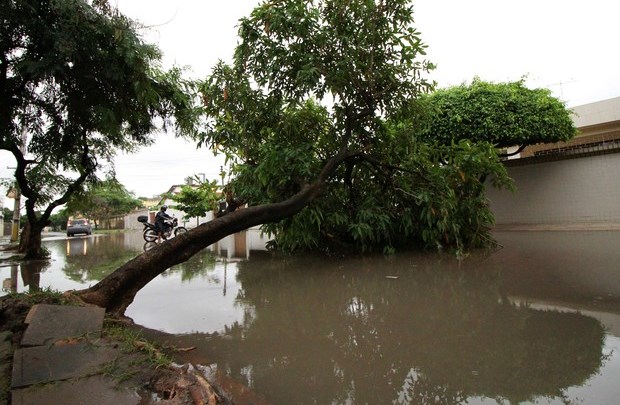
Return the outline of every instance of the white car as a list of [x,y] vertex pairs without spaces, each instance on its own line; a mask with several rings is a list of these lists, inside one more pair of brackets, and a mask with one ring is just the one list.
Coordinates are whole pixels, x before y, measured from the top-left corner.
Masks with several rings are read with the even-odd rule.
[[67,236],[71,237],[77,234],[81,234],[92,235],[92,227],[88,219],[70,219],[67,224]]

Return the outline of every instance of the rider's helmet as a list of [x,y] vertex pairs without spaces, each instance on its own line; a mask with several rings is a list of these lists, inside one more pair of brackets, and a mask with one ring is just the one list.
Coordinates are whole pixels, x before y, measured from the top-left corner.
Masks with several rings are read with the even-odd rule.
[[168,206],[166,205],[162,205],[161,209],[165,211],[166,209],[167,211]]

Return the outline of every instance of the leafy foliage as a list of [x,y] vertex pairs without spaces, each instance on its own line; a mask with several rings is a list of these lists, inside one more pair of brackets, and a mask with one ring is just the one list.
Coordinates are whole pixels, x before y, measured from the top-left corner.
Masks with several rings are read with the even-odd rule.
[[[2,2],[0,18],[0,118],[0,148],[12,152],[17,162],[16,179],[25,198],[29,224],[35,238],[55,207],[63,204],[87,182],[93,181],[102,161],[110,161],[118,150],[131,151],[152,141],[151,133],[159,128],[165,128],[173,122],[179,133],[191,135],[195,130],[199,111],[194,108],[192,94],[193,84],[182,79],[180,70],[163,71],[159,66],[160,54],[156,47],[145,43],[139,36],[137,24],[98,1],[99,8],[93,7],[85,0],[22,0]],[[44,208],[41,216],[35,215],[35,206]]]
[[13,211],[8,208],[4,207],[3,208],[3,217],[4,221],[8,222],[12,221],[13,213]]
[[423,106],[425,113],[425,119],[421,125],[420,139],[424,141],[436,141],[446,145],[464,139],[475,141],[487,141],[499,147],[504,147],[563,141],[567,141],[577,133],[565,104],[553,97],[548,89],[528,89],[522,81],[503,83],[491,83],[476,79],[469,85],[462,85],[436,91],[419,99]]
[[50,216],[50,226],[55,230],[67,229],[66,228],[67,222],[70,216],[65,208],[55,213]]
[[[235,179],[227,188],[236,200],[255,205],[285,200],[329,172],[329,178],[324,182],[322,197],[313,201],[297,215],[277,223],[266,224],[263,229],[275,235],[275,245],[286,250],[349,247],[363,250],[382,249],[389,252],[398,247],[425,246],[435,247],[452,246],[458,249],[484,245],[490,241],[489,232],[493,219],[483,192],[482,175],[492,174],[499,186],[510,185],[507,175],[492,146],[487,143],[473,144],[467,141],[438,145],[418,143],[413,122],[411,101],[433,88],[425,76],[434,66],[423,59],[425,47],[413,25],[412,8],[409,1],[290,1],[263,3],[240,23],[240,40],[232,66],[220,62],[202,87],[204,108],[210,118],[208,130],[202,141],[227,154]],[[329,165],[337,156],[343,156],[335,169]]]
[[95,220],[99,225],[102,221],[112,217],[126,214],[137,208],[142,207],[142,201],[134,197],[132,193],[128,192],[124,186],[113,179],[110,179],[90,185],[86,190],[74,194],[67,204],[66,211],[71,215],[80,215]]
[[207,212],[217,209],[217,202],[220,198],[217,185],[217,181],[209,181],[201,182],[196,186],[184,185],[179,193],[170,197],[175,203],[174,207],[186,213],[184,219],[189,219],[195,217],[204,217]]

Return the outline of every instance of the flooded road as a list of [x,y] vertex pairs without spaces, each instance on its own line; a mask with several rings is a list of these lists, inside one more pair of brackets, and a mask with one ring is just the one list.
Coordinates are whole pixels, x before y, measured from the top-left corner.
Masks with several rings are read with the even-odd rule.
[[[238,403],[304,404],[467,404],[526,403],[549,404],[616,404],[620,395],[620,279],[620,232],[506,232],[495,234],[503,248],[491,254],[475,254],[461,261],[435,254],[401,254],[391,257],[378,256],[341,259],[306,257],[275,258],[265,253],[253,254],[248,260],[232,261],[218,258],[207,251],[168,271],[141,290],[126,313],[139,324],[151,329],[150,337],[181,347],[197,347],[180,355],[183,362],[193,362],[231,391]],[[32,263],[21,266],[0,266],[4,286],[20,291],[48,287],[61,290],[86,287],[144,249],[140,233],[44,241],[52,256],[51,263]]]

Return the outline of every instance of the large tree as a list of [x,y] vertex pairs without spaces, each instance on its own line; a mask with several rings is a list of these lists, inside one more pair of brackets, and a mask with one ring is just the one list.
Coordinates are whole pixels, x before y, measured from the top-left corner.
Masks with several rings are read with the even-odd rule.
[[117,150],[131,151],[151,142],[151,134],[159,127],[166,126],[174,116],[179,134],[193,129],[192,97],[187,91],[190,84],[182,80],[179,70],[163,71],[158,65],[160,54],[157,48],[142,41],[135,23],[105,6],[94,7],[84,0],[2,0],[0,8],[0,149],[10,151],[16,160],[15,177],[25,201],[28,222],[21,237],[20,249],[28,257],[41,257],[44,253],[41,248],[41,231],[55,208],[67,202],[71,195],[96,178],[96,172],[103,162],[111,160]]
[[94,220],[96,225],[112,217],[126,214],[137,208],[142,207],[142,201],[138,199],[121,184],[114,179],[107,179],[100,182],[88,185],[87,189],[73,194],[66,206],[66,211],[71,215],[80,215]]
[[[240,40],[232,66],[220,63],[203,85],[203,103],[210,120],[202,141],[227,154],[236,178],[226,189],[230,212],[138,256],[89,289],[77,293],[85,300],[122,314],[139,290],[162,272],[227,235],[259,224],[272,224],[279,245],[287,248],[324,246],[325,240],[362,248],[422,245],[467,247],[486,243],[492,217],[485,199],[480,196],[480,173],[493,172],[498,183],[507,184],[507,176],[490,143],[475,145],[465,141],[451,147],[431,147],[417,143],[409,118],[411,101],[432,87],[422,76],[433,66],[422,59],[425,47],[413,26],[412,7],[407,0],[381,1],[341,0],[264,2],[239,24]],[[322,231],[325,223],[338,231],[337,235]],[[289,229],[297,238],[286,238]],[[450,155],[449,165],[442,159]],[[235,210],[244,203],[249,207]]]

